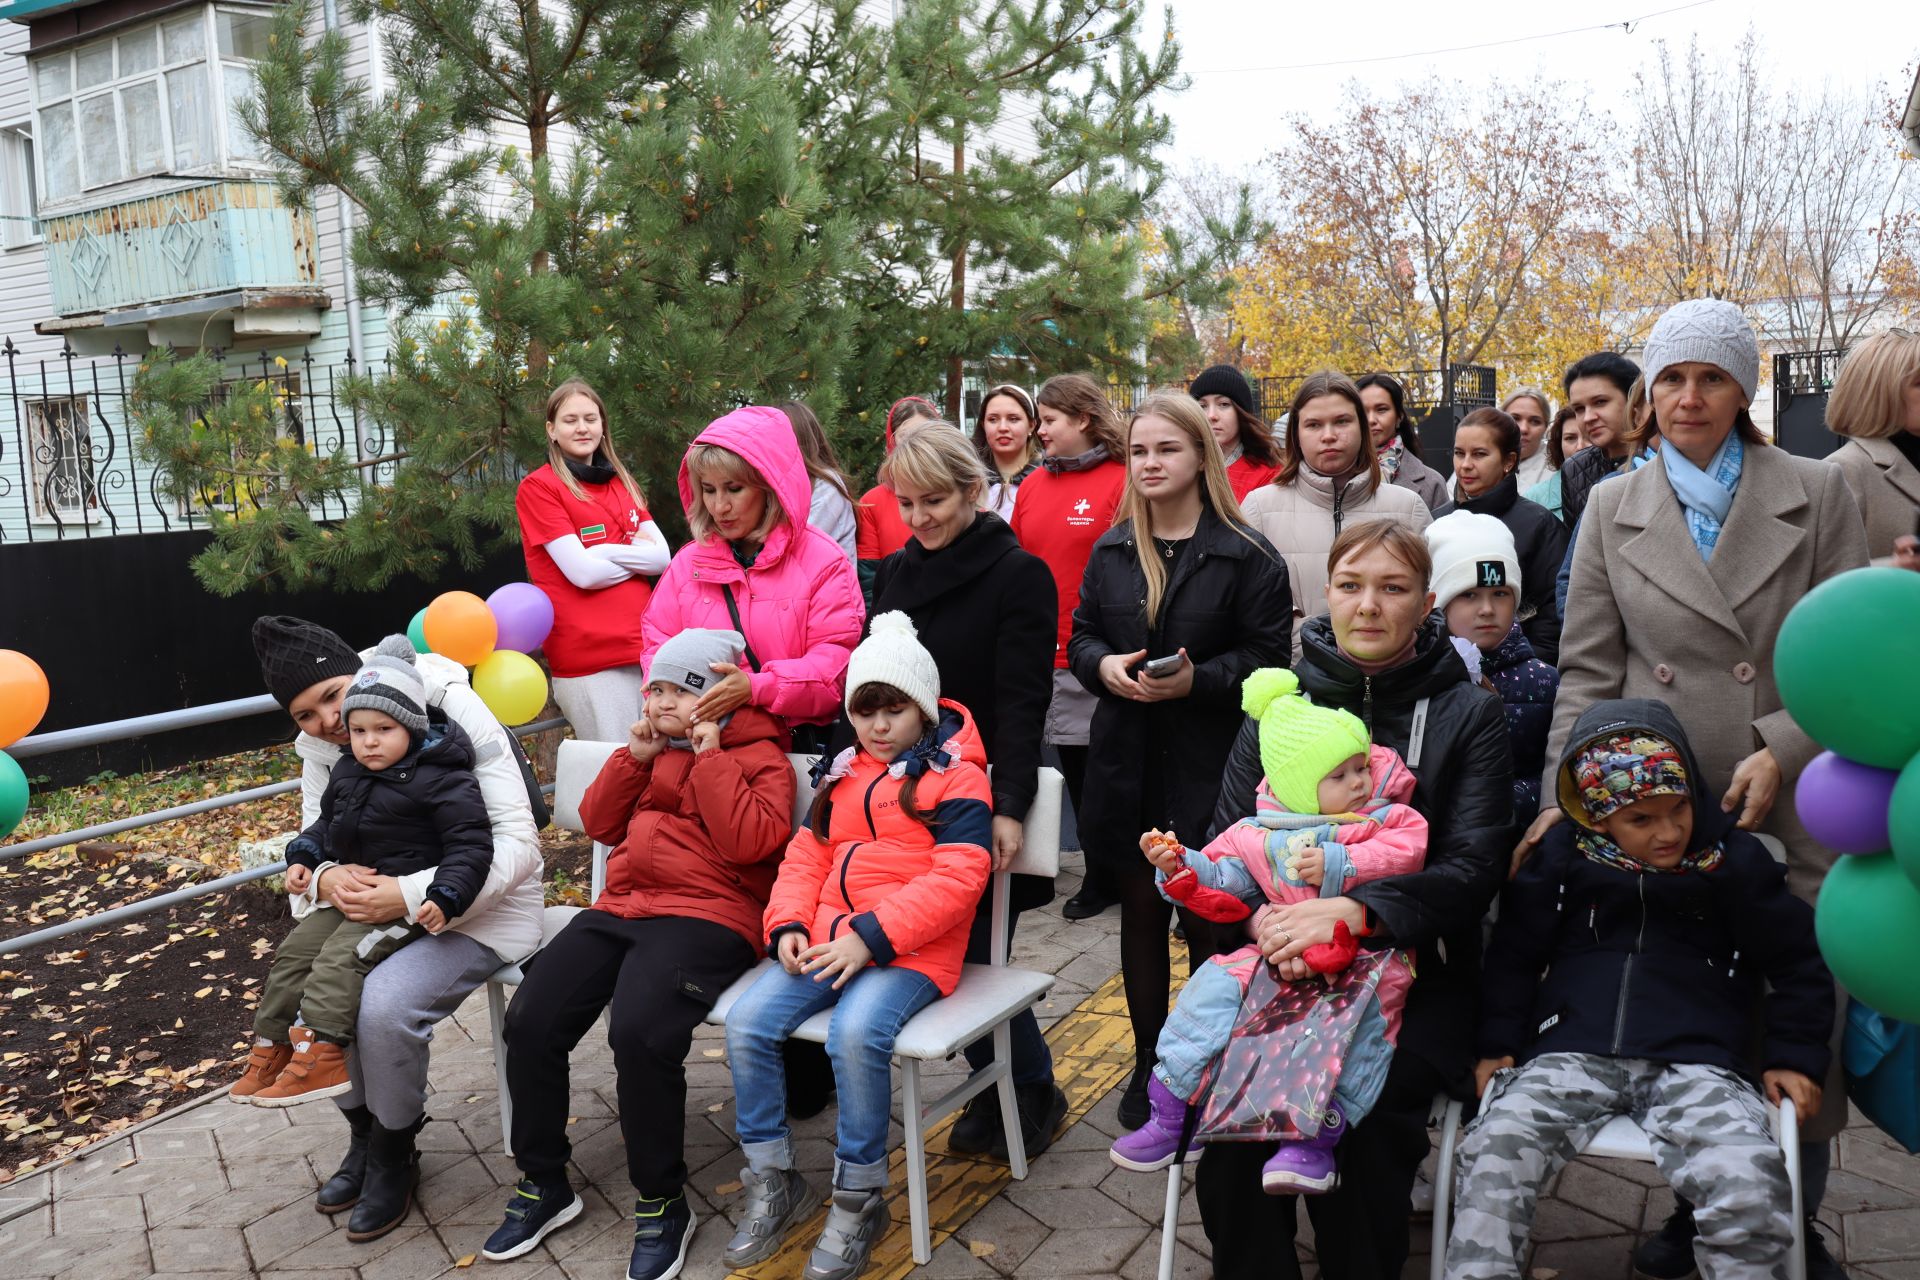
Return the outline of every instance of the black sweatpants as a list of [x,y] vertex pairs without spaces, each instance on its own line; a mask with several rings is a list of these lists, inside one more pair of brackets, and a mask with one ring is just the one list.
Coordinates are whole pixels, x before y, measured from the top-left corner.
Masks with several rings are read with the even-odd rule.
[[609,1011],[609,1039],[616,1067],[619,1115],[632,1185],[641,1196],[668,1199],[681,1193],[688,1173],[684,1158],[686,1085],[684,1066],[693,1032],[724,990],[756,963],[755,952],[742,936],[716,922],[682,917],[627,919],[593,909],[580,912],[530,963],[509,1008],[505,1025],[508,1085],[514,1105],[512,1141],[518,1166],[530,1178],[550,1185],[562,1180],[571,1151],[566,1122],[570,1111],[569,1056],[604,1008]]
[[[1402,1049],[1393,1057],[1381,1097],[1373,1111],[1342,1140],[1337,1149],[1341,1180],[1334,1192],[1305,1198],[1321,1275],[1330,1280],[1399,1280],[1409,1252],[1409,1205],[1414,1176],[1430,1145],[1426,1121],[1443,1078],[1428,1062]],[[1271,1197],[1262,1190],[1261,1167],[1277,1148],[1273,1143],[1209,1143],[1197,1168],[1196,1196],[1212,1253],[1215,1280],[1298,1280],[1302,1273],[1293,1243],[1297,1225],[1295,1197]]]

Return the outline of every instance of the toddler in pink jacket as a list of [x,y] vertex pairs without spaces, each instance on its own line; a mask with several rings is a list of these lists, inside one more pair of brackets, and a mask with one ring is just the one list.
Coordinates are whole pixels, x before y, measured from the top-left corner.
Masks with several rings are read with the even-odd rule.
[[[1165,896],[1211,921],[1242,921],[1264,906],[1341,896],[1353,885],[1419,870],[1425,862],[1429,823],[1409,805],[1415,781],[1397,752],[1371,744],[1365,724],[1347,711],[1315,706],[1299,693],[1296,677],[1284,669],[1254,671],[1243,687],[1243,707],[1259,723],[1263,778],[1256,792],[1257,813],[1231,826],[1200,852],[1184,848],[1168,834],[1152,831],[1141,838]],[[1249,945],[1197,967],[1161,1032],[1149,1095],[1152,1111],[1147,1125],[1115,1142],[1110,1156],[1120,1166],[1149,1172],[1167,1167],[1177,1156],[1189,1110],[1208,1090],[1208,1072],[1232,1036],[1247,985],[1264,960],[1257,946]],[[1383,961],[1378,985],[1355,1034],[1316,1136],[1284,1143],[1262,1172],[1265,1189],[1277,1195],[1329,1191],[1338,1178],[1332,1150],[1349,1125],[1359,1122],[1379,1098],[1397,1034],[1412,965],[1398,952]],[[1350,963],[1357,949],[1342,923],[1333,942],[1304,956],[1317,971],[1302,981],[1315,984]]]
[[808,524],[812,485],[789,420],[778,409],[749,405],[716,419],[690,444],[679,471],[679,490],[692,534],[659,580],[642,623],[642,662],[648,669],[663,642],[691,628],[739,631],[747,642],[741,664],[719,664],[695,711],[696,721],[717,721],[741,705],[757,706],[793,726],[824,725],[839,713],[849,658],[862,633],[865,611],[856,571],[834,538]]

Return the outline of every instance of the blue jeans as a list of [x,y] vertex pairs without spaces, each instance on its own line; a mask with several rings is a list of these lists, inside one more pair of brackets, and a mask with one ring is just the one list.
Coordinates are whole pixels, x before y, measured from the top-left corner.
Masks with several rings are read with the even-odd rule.
[[837,1005],[830,1024],[827,1046],[838,1093],[837,1144],[834,1186],[850,1190],[884,1189],[888,1182],[887,1140],[891,1114],[891,1056],[898,1033],[910,1018],[939,995],[933,980],[911,969],[871,965],[855,974],[841,990],[807,975],[793,975],[778,967],[765,970],[734,1006],[727,1019],[727,1044],[736,1095],[736,1126],[749,1167],[758,1172],[792,1168],[792,1144],[786,1117],[786,1089],[781,1047],[795,1029],[816,1012]]
[[[1163,1027],[1157,1046],[1156,1076],[1176,1096],[1198,1104],[1202,1075],[1228,1045],[1243,997],[1238,980],[1222,966],[1206,962],[1196,967]],[[1382,1091],[1394,1048],[1386,1037],[1386,1022],[1377,997],[1371,998],[1351,1043],[1333,1094],[1349,1124],[1357,1124],[1371,1111]]]

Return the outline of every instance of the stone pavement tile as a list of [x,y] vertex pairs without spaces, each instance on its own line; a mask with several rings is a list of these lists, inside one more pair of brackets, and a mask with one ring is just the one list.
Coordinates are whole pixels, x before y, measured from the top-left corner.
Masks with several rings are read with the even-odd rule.
[[1567,1280],[1628,1280],[1631,1272],[1631,1252],[1635,1242],[1632,1236],[1620,1235],[1593,1239],[1541,1243],[1535,1249],[1527,1274],[1536,1275],[1543,1271],[1554,1271]]
[[1143,1225],[1137,1214],[1093,1188],[1036,1188],[1012,1182],[1002,1194],[1038,1221],[1056,1224],[1072,1223],[1075,1228],[1123,1228]]
[[[302,1197],[245,1225],[243,1230],[251,1256],[257,1268],[262,1269],[307,1248],[334,1231],[334,1220],[315,1212],[308,1197]],[[296,1259],[290,1265],[309,1267],[352,1265],[351,1261],[342,1261],[331,1258],[324,1261]],[[345,1242],[344,1223],[340,1223],[339,1240]]]
[[995,1256],[978,1257],[958,1239],[949,1239],[934,1248],[929,1263],[914,1270],[911,1274],[918,1280],[987,1280],[1002,1274],[989,1266]]
[[[1150,1234],[1119,1271],[1122,1280],[1157,1280],[1161,1248],[1161,1236],[1157,1230]],[[1180,1243],[1176,1233],[1173,1275],[1177,1280],[1211,1280],[1213,1272],[1209,1259]]]
[[354,1280],[354,1273],[348,1269],[324,1268],[326,1269],[276,1269],[271,1273],[275,1280]]
[[1028,1258],[1018,1273],[1022,1276],[1043,1277],[1073,1275],[1108,1275],[1116,1272],[1150,1234],[1144,1226],[1091,1228],[1078,1227],[1055,1230]]
[[133,1159],[126,1143],[114,1143],[112,1153],[87,1162],[93,1167],[65,1166],[55,1171],[53,1197],[55,1203],[68,1200],[116,1197],[163,1190],[169,1187],[220,1185],[222,1181],[219,1165],[214,1159],[157,1158],[145,1160]]
[[1114,957],[1103,947],[1096,950],[1078,952],[1073,959],[1058,971],[1058,976],[1063,980],[1079,986],[1091,988],[1097,987],[1113,975],[1115,967]]
[[1555,1199],[1543,1199],[1538,1202],[1531,1237],[1536,1241],[1561,1241],[1585,1239],[1622,1234],[1626,1229],[1623,1225],[1608,1220],[1566,1201]]
[[[310,1216],[318,1218],[330,1228],[327,1233],[283,1255],[262,1270],[285,1268],[327,1268],[350,1267],[361,1270],[420,1236],[431,1233],[416,1211],[390,1233],[375,1240],[357,1243],[349,1240],[347,1234],[348,1214],[342,1214],[329,1219],[314,1212],[310,1204],[302,1206]],[[256,1267],[263,1261],[259,1248],[254,1248]]]
[[1915,1197],[1876,1180],[1842,1170],[1831,1170],[1823,1205],[1823,1218],[1829,1210],[1844,1214],[1862,1210],[1907,1207],[1914,1203]]
[[1610,1159],[1595,1157],[1583,1157],[1567,1165],[1559,1181],[1565,1182],[1569,1170],[1583,1167],[1597,1169],[1648,1188],[1663,1188],[1668,1185],[1665,1177],[1654,1163],[1647,1161]]
[[[1118,1171],[1105,1150],[1061,1150],[1052,1147],[1038,1158],[1030,1158],[1027,1178],[1012,1185],[1032,1188],[1091,1187],[1100,1185],[1107,1176]],[[993,1159],[992,1164],[1003,1167],[1006,1162]],[[1135,1177],[1153,1177],[1136,1173]]]
[[581,1215],[564,1229],[548,1237],[543,1246],[556,1261],[564,1261],[588,1248],[597,1237],[609,1231],[615,1231],[628,1243],[621,1246],[620,1256],[624,1258],[630,1250],[632,1201],[630,1192],[620,1201],[611,1200],[599,1187],[579,1189],[584,1205]]
[[152,1255],[152,1265],[156,1273],[198,1275],[246,1264],[247,1256],[241,1228],[230,1226],[163,1227],[147,1233]]
[[361,1280],[419,1280],[423,1277],[437,1276],[448,1269],[456,1259],[470,1252],[477,1252],[478,1244],[472,1249],[455,1253],[431,1230],[409,1235],[401,1244],[374,1260],[361,1263],[357,1269]]
[[55,1232],[62,1235],[146,1228],[147,1221],[140,1197],[129,1195],[55,1201],[53,1205],[53,1222]]
[[1839,1167],[1850,1173],[1865,1177],[1913,1196],[1920,1196],[1920,1160],[1886,1143],[1876,1131],[1848,1130],[1839,1138]]
[[[1125,1208],[1141,1222],[1157,1228],[1164,1214],[1167,1177],[1166,1172],[1145,1173],[1117,1168],[1110,1163],[1108,1176],[1099,1185],[1100,1192]],[[1192,1173],[1184,1176],[1179,1220],[1184,1223],[1198,1223],[1201,1217],[1194,1196]]]
[[[106,1235],[92,1235],[64,1238],[56,1236],[46,1244],[48,1255],[56,1255],[63,1260],[49,1273],[63,1280],[104,1280],[108,1277],[140,1276],[152,1271],[152,1258],[144,1234],[119,1232]],[[29,1260],[29,1265],[36,1271],[46,1265],[46,1260]],[[69,1255],[65,1251],[76,1242],[84,1242]]]
[[135,1135],[132,1139],[135,1154],[142,1158],[163,1157],[214,1157],[218,1154],[209,1130],[203,1129],[173,1129],[165,1124]]
[[315,1188],[310,1181],[298,1184],[262,1181],[231,1190],[218,1189],[203,1199],[189,1201],[169,1187],[143,1195],[149,1224],[155,1228],[171,1225],[244,1227],[296,1201],[310,1207]]
[[[298,1141],[292,1133],[292,1126],[285,1109],[248,1108],[243,1111],[236,1109],[234,1117],[210,1130],[221,1156],[231,1160],[241,1157],[246,1151],[262,1148],[303,1152],[309,1149],[305,1142],[315,1134],[332,1134],[331,1130],[317,1126],[302,1126]],[[331,1140],[344,1148],[343,1138],[336,1137]],[[339,1133],[344,1136],[347,1131],[343,1119]]]
[[1110,1147],[1113,1141],[1128,1131],[1119,1124],[1117,1114],[1118,1103],[1124,1089],[1124,1080],[1121,1085],[1114,1088],[1089,1111],[1075,1128],[1093,1130],[1105,1135],[1106,1139],[1105,1145]]
[[0,1273],[6,1273],[8,1260],[21,1257],[53,1233],[51,1205],[41,1203],[17,1214],[0,1224]]
[[994,1272],[1009,1276],[1021,1274],[1024,1262],[1047,1238],[1053,1228],[1021,1209],[1004,1196],[996,1196],[954,1231],[954,1239],[963,1249],[976,1244],[991,1244],[994,1251],[980,1259]]
[[467,1155],[442,1164],[438,1159],[430,1171],[423,1160],[423,1174],[416,1196],[416,1204],[431,1222],[440,1223],[443,1216],[485,1194],[504,1204],[504,1192],[490,1170],[477,1156]]
[[1920,1260],[1893,1260],[1876,1263],[1869,1267],[1863,1267],[1856,1265],[1851,1268],[1851,1274],[1857,1277],[1870,1277],[1874,1280],[1920,1280]]
[[[1560,1177],[1554,1196],[1628,1230],[1638,1229],[1644,1218],[1647,1189],[1643,1184],[1618,1176],[1611,1167],[1603,1169],[1596,1163],[1578,1161],[1569,1165]],[[1609,1162],[1610,1166],[1617,1166],[1634,1162]]]
[[1871,1263],[1887,1260],[1920,1258],[1920,1207],[1893,1210],[1867,1211],[1847,1215],[1845,1219],[1845,1238],[1846,1256],[1851,1261]]

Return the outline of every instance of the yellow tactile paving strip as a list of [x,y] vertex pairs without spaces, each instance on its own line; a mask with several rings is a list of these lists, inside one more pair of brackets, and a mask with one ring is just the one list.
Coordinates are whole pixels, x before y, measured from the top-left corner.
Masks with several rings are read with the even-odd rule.
[[[1120,974],[1116,973],[1045,1033],[1054,1057],[1055,1076],[1068,1100],[1067,1128],[1077,1123],[1113,1088],[1123,1085],[1134,1068],[1133,1038]],[[935,1251],[1013,1180],[1008,1164],[989,1158],[948,1154],[944,1138],[953,1121],[950,1116],[929,1132],[927,1147],[931,1239]],[[904,1148],[892,1152],[889,1191],[892,1225],[876,1246],[862,1280],[899,1280],[913,1270]],[[825,1220],[824,1205],[805,1225],[790,1230],[780,1251],[759,1264],[734,1273],[755,1280],[789,1280],[800,1275]],[[1177,945],[1174,952],[1175,987],[1185,970],[1185,948]]]

